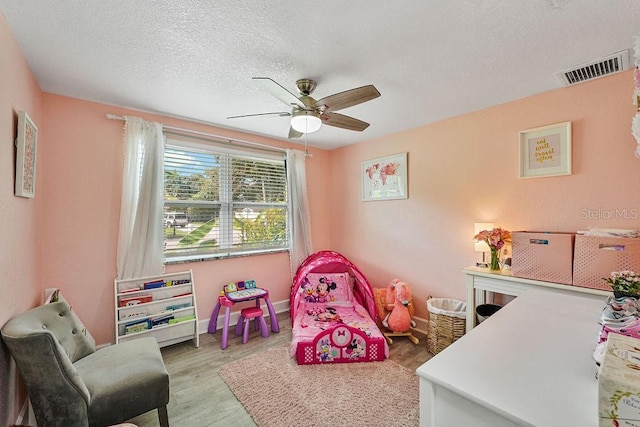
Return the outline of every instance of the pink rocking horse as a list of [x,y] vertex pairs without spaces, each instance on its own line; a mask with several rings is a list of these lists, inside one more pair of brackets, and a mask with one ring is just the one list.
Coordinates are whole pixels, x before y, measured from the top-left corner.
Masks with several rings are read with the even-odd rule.
[[394,279],[388,286],[386,292],[386,309],[388,312],[382,322],[383,326],[392,332],[383,332],[389,344],[394,342],[388,337],[395,336],[407,336],[414,344],[418,344],[419,340],[410,332],[410,328],[415,327],[416,323],[411,318],[413,314],[412,297],[411,291],[407,283],[402,282],[398,279]]

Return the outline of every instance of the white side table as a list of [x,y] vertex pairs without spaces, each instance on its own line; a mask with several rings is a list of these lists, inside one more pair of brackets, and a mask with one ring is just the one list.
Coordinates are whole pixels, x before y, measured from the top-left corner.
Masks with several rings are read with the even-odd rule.
[[476,319],[475,310],[477,306],[486,302],[485,291],[489,291],[512,296],[519,296],[528,289],[537,288],[544,288],[548,290],[561,293],[565,292],[587,294],[601,296],[611,295],[612,291],[605,291],[596,289],[573,286],[556,283],[513,277],[510,272],[492,272],[487,268],[469,267],[462,270],[466,275],[466,290],[467,294],[466,317],[466,331],[468,332],[476,326]]

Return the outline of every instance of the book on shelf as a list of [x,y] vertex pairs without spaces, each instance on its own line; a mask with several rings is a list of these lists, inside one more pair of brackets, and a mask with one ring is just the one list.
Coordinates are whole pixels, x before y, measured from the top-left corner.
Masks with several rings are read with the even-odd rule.
[[174,324],[191,320],[195,319],[197,317],[194,315],[190,315],[188,316],[180,317],[172,319],[169,320],[169,325]]
[[154,280],[156,281],[145,282],[143,286],[145,290],[152,289],[160,288],[165,286],[165,284],[164,280]]
[[192,307],[192,305],[190,302],[186,302],[186,303],[179,304],[175,304],[166,306],[166,310],[172,311],[184,308]]
[[152,302],[152,296],[147,294],[139,295],[128,297],[120,297],[119,302],[119,307],[131,306],[143,303]]
[[149,324],[147,320],[143,320],[136,322],[125,325],[124,329],[125,335],[139,332],[144,331],[149,329]]
[[169,314],[154,318],[148,320],[149,324],[149,327],[152,328],[163,325],[168,324],[169,324],[170,320],[174,319],[173,315]]
[[190,292],[185,292],[187,293],[178,294],[173,296],[172,298],[182,297],[185,296],[189,296],[193,294]]
[[160,280],[155,280],[147,282],[143,284],[142,288],[146,290],[149,289],[155,289],[180,285],[187,284],[191,283],[190,279],[180,279],[166,280],[158,279]]
[[179,285],[188,284],[191,282],[190,279],[175,279],[173,280],[169,280],[165,281],[165,286],[169,287],[170,286],[175,286]]
[[147,310],[138,310],[140,311],[130,312],[120,312],[120,316],[119,320],[124,320],[130,318],[148,316],[148,313],[149,314]]

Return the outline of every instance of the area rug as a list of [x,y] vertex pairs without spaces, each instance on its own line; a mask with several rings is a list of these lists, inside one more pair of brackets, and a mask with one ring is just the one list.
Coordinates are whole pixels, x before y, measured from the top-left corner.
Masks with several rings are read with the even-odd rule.
[[259,427],[308,426],[418,426],[419,411],[418,378],[413,371],[392,361],[319,365],[298,365],[289,355],[289,349],[283,347],[269,350],[222,366],[219,374]]

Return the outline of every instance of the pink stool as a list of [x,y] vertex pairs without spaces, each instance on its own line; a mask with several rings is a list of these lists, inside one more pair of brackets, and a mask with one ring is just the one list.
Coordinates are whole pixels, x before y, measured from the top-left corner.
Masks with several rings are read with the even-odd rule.
[[248,333],[251,319],[255,319],[255,328],[256,330],[260,329],[261,335],[265,338],[269,336],[269,331],[267,327],[266,322],[263,316],[263,310],[259,307],[249,307],[247,308],[243,308],[240,313],[240,318],[236,326],[235,332],[237,336],[242,333],[243,337],[242,341],[245,345],[248,341]]

